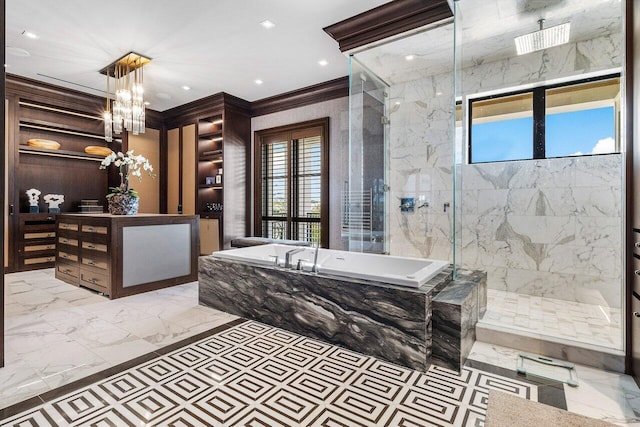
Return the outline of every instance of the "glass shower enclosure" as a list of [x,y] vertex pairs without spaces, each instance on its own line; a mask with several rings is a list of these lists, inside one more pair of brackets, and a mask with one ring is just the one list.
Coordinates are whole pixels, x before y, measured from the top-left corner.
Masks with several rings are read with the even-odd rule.
[[341,235],[347,242],[342,245],[352,251],[374,253],[387,253],[388,248],[387,183],[387,160],[388,120],[387,116],[389,95],[389,85],[358,61],[354,56],[349,56],[349,111],[350,109],[348,179],[342,190],[342,212]]

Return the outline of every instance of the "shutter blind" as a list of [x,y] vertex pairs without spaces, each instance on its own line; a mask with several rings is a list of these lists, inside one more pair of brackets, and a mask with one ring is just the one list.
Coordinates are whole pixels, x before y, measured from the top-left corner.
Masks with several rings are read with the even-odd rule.
[[309,128],[284,135],[280,135],[263,140],[261,145],[262,169],[262,236],[270,238],[302,240],[315,243],[321,239],[322,173],[322,128]]

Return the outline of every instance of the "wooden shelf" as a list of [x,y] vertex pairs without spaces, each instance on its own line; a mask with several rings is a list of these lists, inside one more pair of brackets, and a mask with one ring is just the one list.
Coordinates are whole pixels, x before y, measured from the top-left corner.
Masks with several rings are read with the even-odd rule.
[[206,189],[210,188],[215,189],[223,189],[223,186],[219,184],[201,184],[197,186],[200,189]]
[[104,119],[100,116],[96,116],[74,111],[72,110],[64,109],[44,104],[32,102],[24,101],[19,101],[18,104],[23,107],[35,109],[44,111],[48,111],[68,115],[101,121]]
[[217,130],[215,131],[204,133],[199,134],[198,137],[200,139],[208,139],[214,137],[218,137],[222,138],[222,130]]
[[[31,120],[21,120],[19,124],[21,128],[25,128],[39,130],[49,132],[60,133],[68,135],[72,135],[95,139],[104,141],[104,134],[86,132],[85,130],[72,126],[47,122],[48,121],[29,119]],[[121,139],[114,139],[115,142],[121,142]]]
[[200,155],[198,159],[200,161],[211,161],[215,163],[222,163],[223,161],[223,157],[222,152],[218,154],[204,155]]
[[101,162],[104,158],[104,156],[93,155],[85,153],[73,151],[63,150],[55,150],[33,147],[25,145],[20,145],[18,152],[22,154],[27,154],[72,159],[85,160]]

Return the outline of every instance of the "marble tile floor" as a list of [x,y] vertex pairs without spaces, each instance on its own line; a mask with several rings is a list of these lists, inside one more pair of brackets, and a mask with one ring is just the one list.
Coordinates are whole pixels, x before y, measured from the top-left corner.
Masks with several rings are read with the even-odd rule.
[[[605,371],[581,365],[575,365],[579,386],[574,388],[563,383],[563,389],[568,411],[603,420],[622,426],[640,427],[640,390],[631,376]],[[501,366],[515,371],[520,351],[508,348],[476,341],[472,349],[467,365],[474,366],[474,362],[481,362],[493,366]]]
[[[53,388],[52,394],[61,392],[57,385],[71,380],[82,361],[65,362],[70,374],[62,371],[44,379],[32,365],[40,364],[42,371],[55,366],[60,357],[52,349],[68,340],[48,336],[70,333],[83,349],[90,352],[80,334],[76,336],[71,315],[86,310],[89,319],[106,317],[100,309],[110,312],[112,322],[131,325],[149,319],[175,318],[175,323],[193,332],[231,326],[228,331],[217,333],[222,337],[215,345],[208,337],[188,346],[167,350],[159,336],[165,335],[167,343],[181,341],[182,335],[155,334],[153,328],[164,323],[148,324],[141,339],[153,345],[162,356],[105,379],[40,403],[25,413],[9,416],[0,425],[87,425],[85,421],[103,415],[107,425],[139,425],[136,413],[153,413],[158,425],[219,425],[223,423],[197,421],[199,417],[217,416],[245,401],[244,408],[228,414],[240,420],[254,409],[253,425],[277,425],[272,417],[285,417],[292,426],[291,418],[306,414],[303,425],[396,425],[391,420],[405,408],[404,425],[481,425],[487,387],[493,386],[521,393],[526,390],[532,398],[576,412],[622,425],[640,427],[640,391],[631,377],[581,366],[576,367],[580,384],[577,388],[533,381],[515,374],[518,351],[476,341],[462,377],[434,367],[425,375],[254,322],[228,323],[233,317],[195,305],[196,285],[190,284],[151,293],[145,307],[142,296],[108,302],[104,298],[58,282],[50,270],[6,275],[7,300],[22,300],[23,304],[7,304],[7,331],[22,326],[31,339],[47,344],[29,352],[29,339],[23,338],[27,351],[11,343],[7,352],[13,362],[0,370],[0,408]],[[225,383],[227,396],[222,400],[195,398],[203,382],[213,379],[217,387]],[[205,326],[197,326],[206,314],[189,315],[189,310],[212,312],[210,320]],[[328,414],[337,414],[355,422],[330,424]],[[328,385],[333,392],[331,402],[317,400]],[[187,408],[191,397],[202,403],[190,412],[175,407]],[[336,380],[342,375],[335,368],[351,373],[349,381]],[[217,364],[212,365],[202,361],[208,353]],[[127,357],[116,353],[112,366]],[[309,402],[319,404],[310,417]],[[258,371],[255,377],[244,377],[252,368]],[[287,381],[273,381],[279,375],[289,376]],[[84,376],[104,368],[97,367],[85,371]],[[261,398],[255,397],[265,386],[267,391]],[[61,327],[50,330],[50,321]],[[316,382],[321,365],[321,383]],[[366,402],[376,402],[375,406],[366,406]],[[181,299],[185,307],[177,308]],[[132,306],[116,308],[125,303]],[[129,342],[124,338],[116,344]],[[58,315],[49,314],[61,309]]]
[[581,303],[504,291],[492,289],[488,289],[487,298],[487,310],[481,321],[482,324],[513,328],[517,330],[527,331],[564,340],[575,341],[600,347],[604,349],[621,350],[623,337],[621,309],[611,308],[604,305]]
[[496,389],[534,400],[539,398],[538,386],[528,381],[499,375],[474,368],[464,368],[461,374],[432,366],[427,373],[412,370],[253,321],[246,321],[199,341],[1,421],[2,426],[112,425],[185,426],[453,426],[482,426],[488,390]]
[[581,384],[576,389],[556,382],[521,377],[508,367],[515,367],[518,351],[477,342],[474,346],[470,359],[461,374],[432,366],[427,373],[418,372],[256,322],[239,320],[219,327],[214,334],[108,377],[1,420],[0,426],[130,425],[173,426],[483,426],[489,389],[496,389],[620,425],[639,426],[640,392],[630,377],[577,366]]
[[110,300],[90,290],[76,287],[55,279],[53,268],[5,275],[5,367],[0,370],[0,409],[96,373],[233,320],[235,316],[198,305],[197,283],[186,284],[120,299]]

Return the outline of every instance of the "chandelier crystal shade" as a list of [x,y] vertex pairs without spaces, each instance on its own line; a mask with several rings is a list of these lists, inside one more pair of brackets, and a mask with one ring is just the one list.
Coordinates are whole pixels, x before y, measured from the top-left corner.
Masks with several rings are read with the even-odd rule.
[[[119,134],[125,131],[129,131],[136,135],[145,131],[145,110],[143,80],[143,66],[150,62],[150,58],[131,52],[99,71],[107,76],[107,98],[104,118],[105,140],[110,143],[113,139],[113,134]],[[112,89],[116,98],[111,99]],[[114,80],[113,87],[110,86],[112,78]]]

